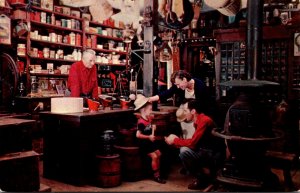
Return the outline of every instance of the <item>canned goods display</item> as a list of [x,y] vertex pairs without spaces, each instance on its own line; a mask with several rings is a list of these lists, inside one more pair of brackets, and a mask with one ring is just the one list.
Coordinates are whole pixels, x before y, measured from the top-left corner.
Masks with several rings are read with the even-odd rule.
[[25,44],[18,44],[17,47],[17,55],[20,56],[25,56],[26,54],[26,49]]

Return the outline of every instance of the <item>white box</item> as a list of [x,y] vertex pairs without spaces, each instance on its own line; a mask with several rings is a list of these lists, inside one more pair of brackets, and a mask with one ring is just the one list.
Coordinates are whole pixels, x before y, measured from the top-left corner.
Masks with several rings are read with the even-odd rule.
[[51,112],[54,113],[76,113],[83,112],[83,98],[75,97],[54,97],[56,98],[51,98]]

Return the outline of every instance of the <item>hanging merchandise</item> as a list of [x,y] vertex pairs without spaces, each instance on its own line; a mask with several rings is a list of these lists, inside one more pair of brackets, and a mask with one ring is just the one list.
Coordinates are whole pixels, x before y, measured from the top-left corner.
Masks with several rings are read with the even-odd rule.
[[0,17],[0,44],[9,44],[10,46],[11,42],[11,19],[7,16],[3,14],[1,14]]
[[192,20],[194,16],[194,12],[193,7],[190,1],[188,0],[180,0],[182,1],[176,0],[167,0],[167,6],[168,8],[165,19],[165,22],[167,26],[173,29],[181,29],[188,25]]
[[155,58],[157,59],[161,62],[166,62],[172,60],[172,51],[167,41],[164,41],[161,47],[157,48],[157,50],[155,52]]

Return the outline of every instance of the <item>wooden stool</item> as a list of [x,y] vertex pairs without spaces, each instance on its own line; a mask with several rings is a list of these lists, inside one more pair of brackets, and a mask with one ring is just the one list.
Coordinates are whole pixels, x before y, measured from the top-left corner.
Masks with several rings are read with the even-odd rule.
[[298,159],[296,155],[292,153],[281,152],[277,151],[267,151],[266,154],[267,159],[271,167],[283,170],[284,178],[285,185],[290,188],[294,188],[294,186],[291,175],[291,170],[294,164],[296,164],[296,163]]

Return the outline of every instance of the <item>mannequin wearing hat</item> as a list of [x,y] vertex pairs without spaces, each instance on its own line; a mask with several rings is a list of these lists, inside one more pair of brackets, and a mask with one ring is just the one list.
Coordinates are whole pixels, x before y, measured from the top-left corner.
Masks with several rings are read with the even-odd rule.
[[179,138],[177,135],[171,134],[165,138],[166,143],[173,146],[180,148],[179,156],[184,168],[191,174],[195,176],[196,180],[187,187],[190,189],[202,189],[206,187],[213,179],[216,173],[217,167],[221,165],[222,162],[225,158],[225,145],[224,141],[217,137],[213,136],[211,132],[214,127],[216,127],[214,122],[209,116],[205,115],[201,109],[201,104],[196,100],[190,100],[184,104],[183,109],[186,114],[185,121],[193,121],[196,129],[191,139],[187,139]]
[[150,100],[143,95],[139,94],[138,94],[134,103],[135,107],[134,111],[138,111],[140,112],[140,116],[137,122],[137,129],[136,136],[139,140],[140,149],[142,153],[144,153],[151,158],[151,164],[153,172],[153,178],[156,182],[164,184],[166,181],[160,177],[160,162],[161,152],[159,149],[159,145],[155,138],[154,133],[155,127],[156,126],[151,124],[151,117],[150,115],[152,111],[152,104],[147,101]]
[[184,104],[183,104],[177,109],[176,114],[177,121],[181,124],[182,134],[182,138],[187,139],[192,138],[193,135],[195,131],[195,127],[194,126],[193,121],[187,121],[186,118],[186,112],[184,110]]

